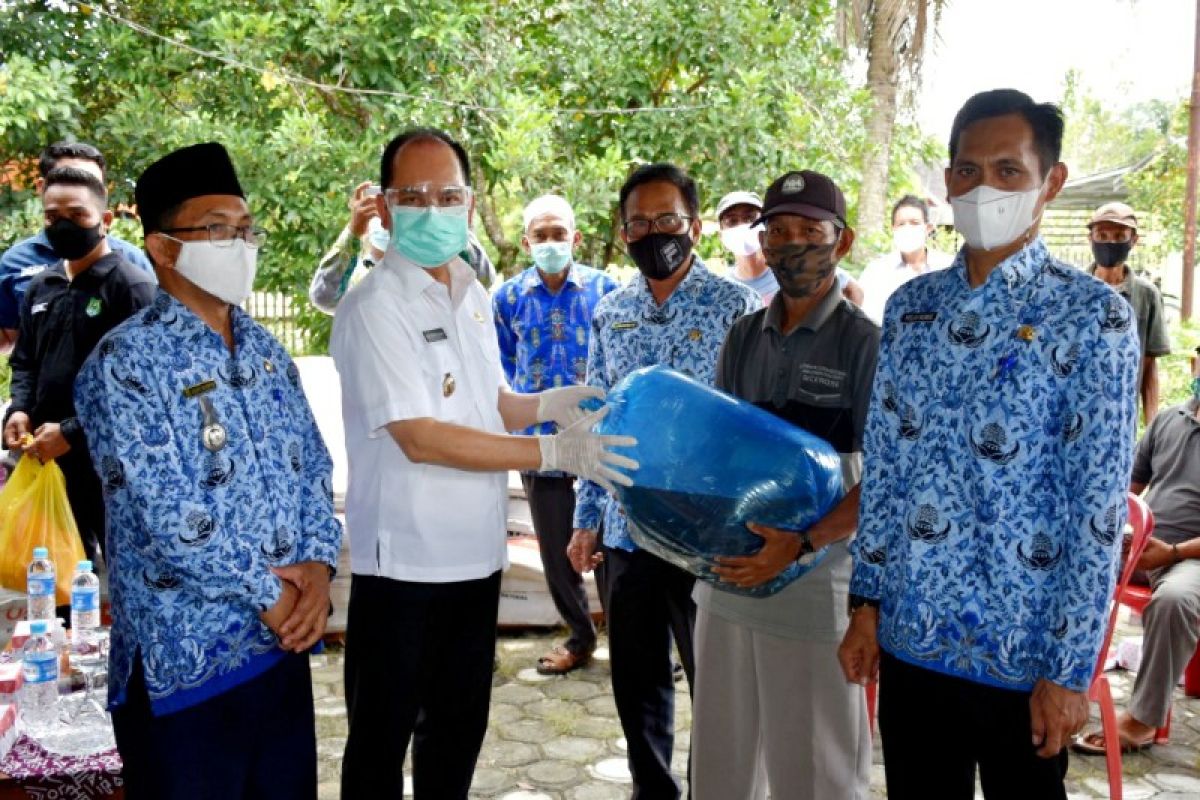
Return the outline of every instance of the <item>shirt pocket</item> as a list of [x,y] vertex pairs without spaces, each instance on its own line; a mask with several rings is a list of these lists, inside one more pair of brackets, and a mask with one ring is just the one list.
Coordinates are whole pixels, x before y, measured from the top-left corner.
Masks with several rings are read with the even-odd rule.
[[789,393],[785,417],[795,424],[827,442],[840,453],[850,453],[856,450],[852,406],[842,392],[822,392],[794,386]]
[[[471,410],[468,388],[468,381],[464,361],[450,340],[428,343],[426,356],[422,361],[422,379],[432,401],[431,405],[435,410],[434,419],[461,424],[470,424]],[[480,376],[476,375],[474,379],[479,380]]]

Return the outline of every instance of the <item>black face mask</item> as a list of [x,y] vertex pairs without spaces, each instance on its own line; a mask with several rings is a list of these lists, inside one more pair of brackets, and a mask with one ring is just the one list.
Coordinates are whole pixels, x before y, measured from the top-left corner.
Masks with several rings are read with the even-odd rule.
[[835,269],[833,255],[837,242],[827,245],[789,244],[764,249],[763,253],[768,265],[775,276],[781,292],[795,300],[813,296],[819,287]]
[[1125,262],[1132,247],[1133,242],[1092,242],[1091,246],[1096,265],[1103,267],[1112,267]]
[[69,261],[81,259],[94,250],[104,237],[101,222],[88,229],[66,218],[58,220],[45,228],[45,235],[56,255]]
[[628,244],[629,255],[641,273],[648,279],[663,280],[669,277],[687,261],[692,252],[693,242],[688,233],[676,234],[651,233],[636,241]]

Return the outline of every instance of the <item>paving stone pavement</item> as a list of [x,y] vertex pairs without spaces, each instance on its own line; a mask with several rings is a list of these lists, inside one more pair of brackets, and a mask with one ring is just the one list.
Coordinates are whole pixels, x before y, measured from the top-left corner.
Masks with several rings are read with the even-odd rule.
[[[613,702],[604,637],[592,664],[563,677],[540,677],[531,666],[556,640],[556,631],[502,633],[498,645],[499,667],[494,676],[489,729],[476,770],[471,798],[505,800],[625,800],[630,792],[622,734]],[[1177,690],[1169,744],[1124,757],[1124,793],[1127,800],[1179,800],[1200,798],[1200,700],[1187,699]],[[333,646],[323,655],[311,657],[318,742],[320,800],[335,800],[346,732],[341,649]],[[1109,797],[1103,759],[1071,755],[1067,786],[1069,799],[1078,800]],[[677,696],[675,770],[682,778],[689,740],[690,710],[685,683],[680,682]],[[872,774],[872,800],[885,797],[881,753],[877,736]],[[1133,682],[1129,672],[1110,673],[1118,707],[1123,703]],[[1126,623],[1122,632],[1137,633]]]

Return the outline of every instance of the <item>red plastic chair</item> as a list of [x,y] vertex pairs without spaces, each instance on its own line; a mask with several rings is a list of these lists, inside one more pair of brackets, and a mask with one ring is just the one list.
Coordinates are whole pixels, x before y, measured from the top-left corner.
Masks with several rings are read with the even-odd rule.
[[1121,748],[1111,687],[1104,671],[1104,666],[1113,635],[1122,596],[1129,587],[1129,582],[1154,527],[1154,518],[1149,508],[1140,497],[1130,494],[1128,498],[1129,509],[1128,522],[1133,531],[1132,540],[1126,560],[1119,575],[1108,623],[1093,679],[1088,692],[1089,700],[1097,703],[1100,708],[1107,771],[1111,800],[1123,800],[1123,789],[1121,767]]

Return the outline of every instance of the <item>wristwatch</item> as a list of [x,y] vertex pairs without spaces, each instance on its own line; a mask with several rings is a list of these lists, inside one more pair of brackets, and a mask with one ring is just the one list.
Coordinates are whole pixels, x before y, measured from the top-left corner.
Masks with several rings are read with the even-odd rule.
[[852,617],[856,610],[863,607],[870,607],[878,609],[881,603],[878,599],[868,598],[861,595],[849,594],[848,612]]

